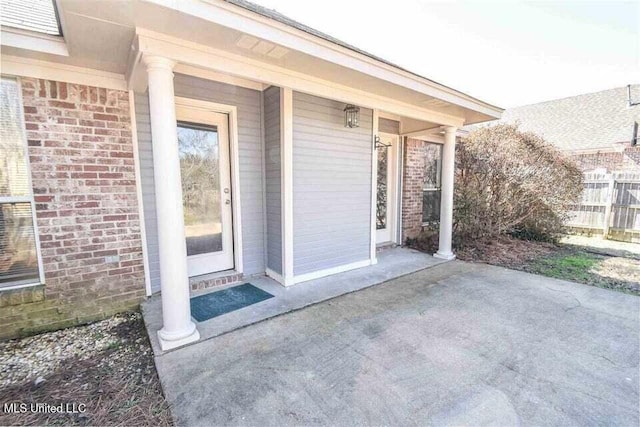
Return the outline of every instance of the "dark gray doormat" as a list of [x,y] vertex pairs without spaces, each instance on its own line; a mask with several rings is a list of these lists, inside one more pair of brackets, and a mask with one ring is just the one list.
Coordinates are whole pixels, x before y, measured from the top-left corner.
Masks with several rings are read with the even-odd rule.
[[265,300],[274,297],[273,295],[256,287],[248,282],[244,284],[192,298],[190,301],[192,317],[200,322],[231,312]]

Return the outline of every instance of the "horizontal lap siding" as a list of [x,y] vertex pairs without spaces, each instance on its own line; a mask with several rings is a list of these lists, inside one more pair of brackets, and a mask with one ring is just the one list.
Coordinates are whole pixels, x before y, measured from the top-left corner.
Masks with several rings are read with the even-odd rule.
[[280,140],[280,89],[276,87],[270,87],[264,91],[264,114],[265,136],[265,163],[267,231],[267,267],[280,275],[282,272],[282,251],[281,204],[281,163]]
[[321,98],[294,92],[293,99],[293,182],[294,274],[299,275],[369,259],[371,184],[371,166],[372,146],[371,141],[372,111],[362,108],[360,112],[360,127],[352,129],[344,128],[344,104]]
[[149,263],[149,272],[152,292],[160,292],[160,282],[159,261],[157,227],[154,180],[153,169],[153,158],[151,134],[148,95],[147,93],[141,94],[135,93],[135,107],[139,158],[140,166],[142,195],[147,245],[147,251]]
[[[222,83],[176,74],[174,81],[174,90],[176,96],[208,101],[237,107],[238,115],[238,133],[242,226],[244,275],[264,273],[263,201],[262,196],[263,186],[261,92]],[[156,221],[152,150],[149,120],[148,98],[146,94],[136,94],[136,110],[144,205],[149,259],[152,287],[155,291],[159,290],[159,280],[157,240],[157,225]]]

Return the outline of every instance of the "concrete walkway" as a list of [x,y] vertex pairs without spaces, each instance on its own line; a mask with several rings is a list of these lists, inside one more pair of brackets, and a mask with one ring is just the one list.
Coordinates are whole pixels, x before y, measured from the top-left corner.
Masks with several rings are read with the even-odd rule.
[[640,298],[616,292],[495,267],[455,261],[438,266],[259,323],[158,357],[155,364],[178,425],[188,426],[233,425],[448,425],[639,425],[638,404],[639,332]]
[[[398,247],[383,250],[377,254],[377,264],[285,287],[267,276],[249,277],[245,281],[275,296],[275,297],[203,322],[195,321],[202,341],[209,339],[242,327],[348,293],[356,291],[427,268],[446,262],[419,251],[407,248]],[[158,341],[157,332],[162,326],[162,310],[160,294],[154,296],[142,304],[142,310],[147,330],[155,355],[163,354]],[[203,291],[193,293],[192,297],[221,290],[226,287],[216,287]]]

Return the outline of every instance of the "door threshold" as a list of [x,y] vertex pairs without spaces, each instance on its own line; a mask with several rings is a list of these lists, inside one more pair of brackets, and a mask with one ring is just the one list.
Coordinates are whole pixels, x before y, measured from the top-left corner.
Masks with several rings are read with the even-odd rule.
[[382,243],[376,244],[376,252],[379,252],[385,250],[394,248],[398,246],[398,244],[394,242],[386,242]]
[[236,283],[242,281],[244,275],[232,269],[233,270],[225,270],[192,277],[189,278],[189,282],[191,290],[194,291],[206,289]]

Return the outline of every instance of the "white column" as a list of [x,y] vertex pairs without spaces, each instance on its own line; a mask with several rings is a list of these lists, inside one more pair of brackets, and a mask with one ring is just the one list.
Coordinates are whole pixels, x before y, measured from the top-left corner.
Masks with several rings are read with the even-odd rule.
[[454,194],[455,153],[456,127],[445,127],[445,141],[442,152],[441,185],[441,203],[440,218],[439,241],[439,247],[437,252],[433,257],[449,260],[456,259],[452,249],[453,202]]
[[184,345],[199,339],[199,333],[191,319],[189,282],[187,268],[187,259],[182,199],[181,179],[177,135],[173,78],[174,62],[166,58],[155,56],[145,56],[143,60],[147,68],[148,78],[150,117],[152,137],[159,252],[163,325],[162,329],[157,332],[162,350],[166,350]]

